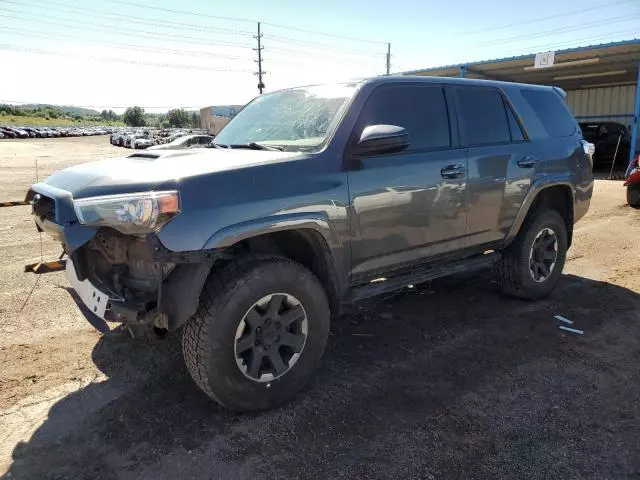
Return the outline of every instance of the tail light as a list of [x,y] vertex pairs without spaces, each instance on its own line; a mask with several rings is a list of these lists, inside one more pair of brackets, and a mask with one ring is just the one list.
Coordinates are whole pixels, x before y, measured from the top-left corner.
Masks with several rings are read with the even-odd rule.
[[585,140],[581,140],[582,145],[585,153],[586,154],[590,157],[592,157],[595,152],[595,145],[592,143],[588,142]]

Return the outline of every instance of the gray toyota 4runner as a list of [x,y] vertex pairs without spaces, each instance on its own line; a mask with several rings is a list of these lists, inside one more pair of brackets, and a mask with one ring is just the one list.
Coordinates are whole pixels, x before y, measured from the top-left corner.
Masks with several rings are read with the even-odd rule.
[[67,275],[78,296],[92,312],[92,322],[121,322],[134,332],[146,325],[160,331],[182,330],[184,358],[194,380],[206,394],[228,408],[241,411],[268,408],[294,395],[311,377],[325,349],[331,320],[347,305],[361,299],[464,270],[493,266],[502,291],[526,299],[544,298],[558,282],[572,238],[573,224],[587,213],[593,187],[591,145],[585,142],[559,88],[473,80],[418,77],[382,77],[358,83],[294,88],[260,96],[247,105],[218,135],[213,149],[135,153],[124,158],[87,163],[62,170],[30,188],[28,196],[38,228],[59,238],[67,255]]

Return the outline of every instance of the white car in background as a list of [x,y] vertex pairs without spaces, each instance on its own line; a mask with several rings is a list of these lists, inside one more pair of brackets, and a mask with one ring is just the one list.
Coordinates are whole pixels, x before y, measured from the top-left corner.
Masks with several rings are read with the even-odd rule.
[[196,135],[185,135],[175,139],[168,143],[154,146],[149,148],[149,150],[167,150],[191,148],[200,148],[208,146],[214,139],[214,136],[210,135],[202,135],[198,134]]
[[148,138],[148,135],[142,132],[134,132],[129,134],[124,137],[124,146],[128,148],[133,148],[133,146],[132,142],[137,139]]
[[146,137],[141,137],[143,138],[134,138],[131,142],[131,148],[136,149],[145,149],[153,146],[155,143],[154,141]]

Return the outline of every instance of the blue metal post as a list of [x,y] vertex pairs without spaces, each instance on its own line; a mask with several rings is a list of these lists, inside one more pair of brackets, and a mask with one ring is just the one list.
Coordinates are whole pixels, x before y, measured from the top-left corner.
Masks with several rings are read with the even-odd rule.
[[460,65],[460,72],[459,77],[461,78],[465,78],[466,65],[462,65],[461,67]]
[[638,130],[640,126],[640,62],[637,68],[638,69],[637,76],[636,87],[635,104],[632,123],[631,128],[632,130],[631,135],[631,139],[629,159],[629,163],[626,171],[625,176],[629,174],[632,161],[636,153],[636,148],[638,140]]

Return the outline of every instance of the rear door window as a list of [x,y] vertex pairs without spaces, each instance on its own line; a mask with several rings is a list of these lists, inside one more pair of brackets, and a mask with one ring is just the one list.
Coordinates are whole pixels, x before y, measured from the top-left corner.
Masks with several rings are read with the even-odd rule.
[[524,99],[534,111],[539,119],[542,125],[550,137],[565,137],[573,135],[576,130],[576,122],[559,94],[552,90],[523,89],[521,93]]
[[413,151],[418,150],[447,148],[451,146],[451,138],[448,114],[443,87],[437,86],[410,85],[400,85],[380,86],[374,90],[363,108],[359,121],[359,133],[367,126],[379,124],[386,124],[399,126],[405,128],[409,134],[410,143],[409,150]]
[[486,88],[472,88],[463,87],[455,89],[458,98],[460,125],[466,146],[478,146],[505,143],[511,142],[511,136],[507,114],[501,95],[497,90]]

